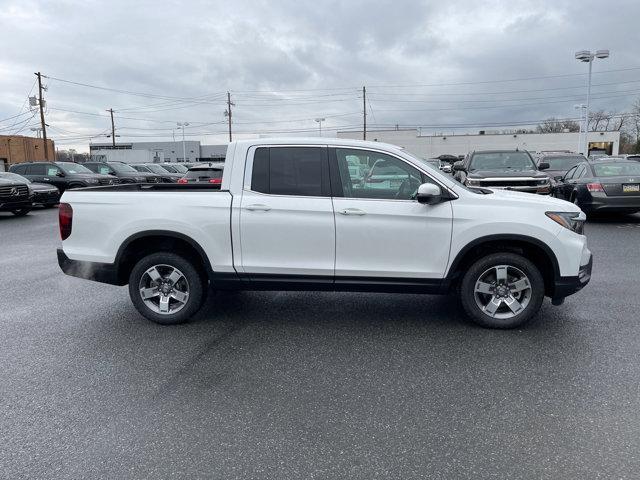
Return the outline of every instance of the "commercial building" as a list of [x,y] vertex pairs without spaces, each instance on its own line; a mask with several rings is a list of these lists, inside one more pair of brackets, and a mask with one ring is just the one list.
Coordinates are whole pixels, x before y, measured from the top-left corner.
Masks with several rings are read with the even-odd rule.
[[[0,135],[0,171],[7,170],[9,165],[19,163],[34,161],[42,161],[46,160],[45,155],[44,141],[43,139],[26,136],[14,135]],[[53,160],[55,157],[55,144],[51,139],[47,139],[48,155],[48,160]]]
[[201,145],[199,141],[187,140],[184,144],[184,150],[182,141],[170,142],[141,142],[119,143],[114,146],[109,143],[94,143],[90,145],[90,154],[94,157],[100,156],[103,160],[116,161],[124,161],[129,163],[158,162],[190,162],[220,160],[225,158],[227,145]]
[[[548,133],[502,133],[481,131],[476,134],[458,134],[422,135],[418,129],[399,129],[397,130],[376,130],[367,132],[367,140],[371,140],[398,145],[423,158],[433,158],[444,154],[463,155],[475,150],[514,149],[527,150],[531,152],[554,151],[579,151],[580,134],[576,132]],[[620,140],[620,132],[588,132],[589,149],[590,153],[602,151],[611,155],[618,155]],[[363,139],[362,131],[344,131],[337,134],[338,138]]]

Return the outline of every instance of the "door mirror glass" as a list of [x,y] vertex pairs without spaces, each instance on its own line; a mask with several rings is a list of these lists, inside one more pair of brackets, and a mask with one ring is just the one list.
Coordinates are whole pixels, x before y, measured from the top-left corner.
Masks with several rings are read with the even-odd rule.
[[458,161],[453,164],[453,170],[456,171],[463,171],[465,170],[464,165],[465,164],[461,161]]
[[538,165],[538,169],[541,170],[545,170],[550,168],[550,164],[546,162],[542,162]]
[[433,204],[437,203],[441,200],[442,194],[441,188],[437,185],[430,183],[424,183],[419,186],[417,191],[416,198],[419,203],[426,204]]

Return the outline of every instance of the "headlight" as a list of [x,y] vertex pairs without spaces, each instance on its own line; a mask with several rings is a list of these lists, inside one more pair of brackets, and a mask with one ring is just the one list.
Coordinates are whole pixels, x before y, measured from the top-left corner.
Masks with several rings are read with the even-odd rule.
[[539,180],[537,181],[537,185],[546,185],[550,183],[549,177],[545,179]]
[[466,181],[466,185],[469,186],[480,186],[480,180],[476,180],[468,179]]
[[545,214],[551,219],[562,226],[579,234],[583,234],[584,230],[584,224],[586,220],[586,215],[582,212],[546,212]]

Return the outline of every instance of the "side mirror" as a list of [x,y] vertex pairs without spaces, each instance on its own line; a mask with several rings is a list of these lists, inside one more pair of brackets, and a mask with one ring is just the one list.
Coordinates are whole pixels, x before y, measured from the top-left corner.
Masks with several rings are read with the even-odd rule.
[[66,175],[63,172],[59,171],[56,172],[58,173],[54,174],[58,177],[63,177]]
[[451,173],[452,169],[453,168],[449,165],[446,165],[442,167],[442,171],[445,173]]
[[433,204],[437,203],[441,200],[442,194],[441,188],[437,185],[429,183],[424,183],[426,184],[421,184],[418,188],[416,196],[417,201],[422,204]]
[[538,169],[542,171],[550,168],[550,164],[546,162],[542,162],[538,164]]
[[461,161],[456,161],[453,165],[453,170],[456,171],[465,171],[464,163]]
[[554,179],[556,182],[559,182],[563,181],[564,177],[561,175],[557,176],[555,176]]

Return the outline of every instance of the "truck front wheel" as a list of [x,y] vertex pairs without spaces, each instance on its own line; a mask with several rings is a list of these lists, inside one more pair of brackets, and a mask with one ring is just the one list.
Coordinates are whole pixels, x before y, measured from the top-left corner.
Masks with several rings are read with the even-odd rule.
[[460,295],[463,308],[470,318],[476,323],[482,326],[492,328],[514,328],[524,325],[539,311],[544,297],[545,287],[541,273],[531,261],[519,255],[511,253],[494,253],[479,259],[469,267],[462,279],[460,286]]
[[204,298],[205,281],[191,261],[179,255],[168,252],[158,252],[144,257],[133,267],[129,279],[129,291],[132,302],[138,311],[148,319],[156,323],[167,325],[183,323],[191,318],[201,308]]

